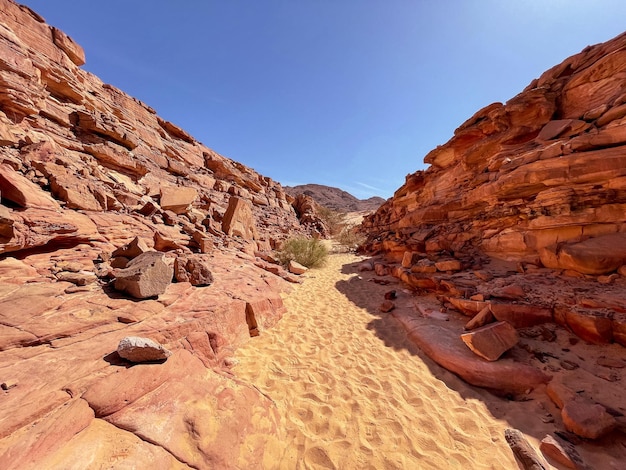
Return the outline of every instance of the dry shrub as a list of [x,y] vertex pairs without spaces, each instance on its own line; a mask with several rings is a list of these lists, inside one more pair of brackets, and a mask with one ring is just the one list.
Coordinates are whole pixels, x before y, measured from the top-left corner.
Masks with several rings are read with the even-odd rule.
[[334,237],[341,233],[345,226],[345,220],[346,214],[328,208],[323,206],[319,206],[318,210],[318,214],[328,229],[331,237]]
[[355,249],[366,241],[366,237],[356,231],[354,227],[350,228],[344,228],[341,232],[336,239],[339,244],[350,248]]
[[285,241],[281,249],[278,253],[278,259],[283,265],[287,265],[292,260],[308,268],[317,268],[323,266],[328,255],[328,251],[323,242],[318,239],[302,237],[296,237]]

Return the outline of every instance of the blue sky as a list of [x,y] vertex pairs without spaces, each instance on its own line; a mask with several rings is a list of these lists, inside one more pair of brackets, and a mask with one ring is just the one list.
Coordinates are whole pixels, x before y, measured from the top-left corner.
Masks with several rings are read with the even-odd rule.
[[362,199],[374,195],[389,197],[404,181],[405,175],[424,168],[423,157],[433,148],[449,140],[455,128],[481,108],[493,102],[509,100],[544,71],[590,44],[601,43],[624,31],[626,4],[623,0],[180,0],[109,0],[105,2],[66,0],[21,0],[51,23],[65,31],[85,49],[87,61],[84,68],[156,109],[161,116],[184,128],[207,146],[286,185],[316,183],[339,187]]

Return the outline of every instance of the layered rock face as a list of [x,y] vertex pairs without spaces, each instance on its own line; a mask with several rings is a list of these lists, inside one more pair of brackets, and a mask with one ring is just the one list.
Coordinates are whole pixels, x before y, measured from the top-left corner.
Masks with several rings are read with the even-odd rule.
[[[153,109],[79,68],[85,59],[83,50],[73,40],[26,7],[7,0],[0,0],[0,382],[5,390],[0,415],[0,468],[86,468],[104,466],[141,468],[259,468],[267,443],[278,435],[274,404],[252,387],[234,380],[229,371],[235,347],[273,325],[285,311],[280,294],[295,277],[260,257],[287,236],[304,231],[280,184],[210,150],[177,126],[158,117]],[[163,364],[135,364],[123,360],[115,350],[124,336],[151,339],[172,353]]]
[[549,260],[545,250],[557,255],[563,243],[571,244],[588,238],[625,231],[626,212],[626,79],[626,35],[622,35],[606,43],[590,47],[546,72],[518,95],[506,103],[494,103],[481,110],[458,128],[450,141],[430,152],[424,159],[431,167],[407,176],[406,182],[385,205],[364,223],[374,237],[383,238],[379,247],[387,252],[404,251],[404,247],[411,246],[429,251],[446,250],[457,252],[475,249],[499,257],[518,260],[544,260],[555,267],[571,267],[558,257]]
[[[415,288],[438,291],[448,298],[467,297],[518,305],[519,317],[531,318],[533,311],[543,311],[546,321],[557,321],[591,342],[624,342],[626,238],[626,33],[605,43],[589,47],[547,71],[507,103],[494,103],[479,111],[456,130],[453,138],[424,157],[430,168],[407,176],[405,184],[376,213],[366,218],[362,226],[368,235],[365,251],[384,254],[387,260],[398,264],[389,270]],[[513,270],[488,268],[494,259],[513,263]]]

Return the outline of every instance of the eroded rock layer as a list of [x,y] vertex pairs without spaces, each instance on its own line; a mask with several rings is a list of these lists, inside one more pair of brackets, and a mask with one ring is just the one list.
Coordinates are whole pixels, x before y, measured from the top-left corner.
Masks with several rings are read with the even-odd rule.
[[454,299],[488,301],[497,319],[513,322],[520,328],[536,321],[560,323],[588,341],[598,343],[617,342],[625,346],[623,332],[626,297],[626,33],[602,44],[591,46],[542,74],[518,95],[507,102],[488,105],[461,125],[450,140],[425,156],[429,169],[408,175],[406,181],[378,211],[365,219],[362,228],[369,235],[364,250],[383,255],[389,265],[383,268],[415,289],[437,292],[445,305],[463,310]]
[[[626,33],[608,42],[590,47],[549,70],[535,80],[521,93],[505,103],[494,103],[479,111],[457,129],[451,140],[430,152],[424,159],[431,167],[407,176],[405,184],[373,215],[365,220],[364,226],[370,234],[370,248],[401,256],[406,249],[429,252],[447,250],[455,253],[476,250],[505,259],[543,262],[547,267],[588,270],[593,274],[602,274],[616,269],[615,263],[602,267],[585,267],[585,260],[569,253],[569,246],[586,239],[626,232]],[[622,265],[625,254],[620,253]]]
[[[0,382],[3,396],[0,411],[0,468],[80,468],[105,466],[141,468],[260,468],[267,444],[278,435],[275,405],[251,386],[236,381],[229,372],[234,348],[276,323],[284,311],[280,295],[295,278],[264,255],[286,237],[303,230],[280,184],[210,150],[177,126],[157,116],[153,109],[80,68],[86,57],[80,45],[32,11],[9,0],[0,0]],[[172,352],[163,363],[134,364],[121,358],[116,351],[121,338],[143,337]]]

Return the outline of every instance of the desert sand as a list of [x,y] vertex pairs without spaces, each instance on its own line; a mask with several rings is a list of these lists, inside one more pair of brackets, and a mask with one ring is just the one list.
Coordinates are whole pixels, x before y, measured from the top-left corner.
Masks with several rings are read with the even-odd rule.
[[510,402],[469,386],[431,361],[407,340],[403,329],[394,319],[377,310],[386,291],[398,289],[399,304],[413,301],[399,284],[379,285],[361,276],[355,267],[361,258],[351,254],[331,255],[325,268],[309,271],[304,282],[284,298],[288,311],[276,326],[262,333],[237,351],[238,365],[233,369],[237,376],[252,383],[275,402],[280,416],[283,437],[266,450],[264,467],[287,469],[508,469],[519,468],[504,438],[504,430],[513,426],[532,434],[528,440],[534,444],[538,442],[533,436],[542,436],[535,402]]

